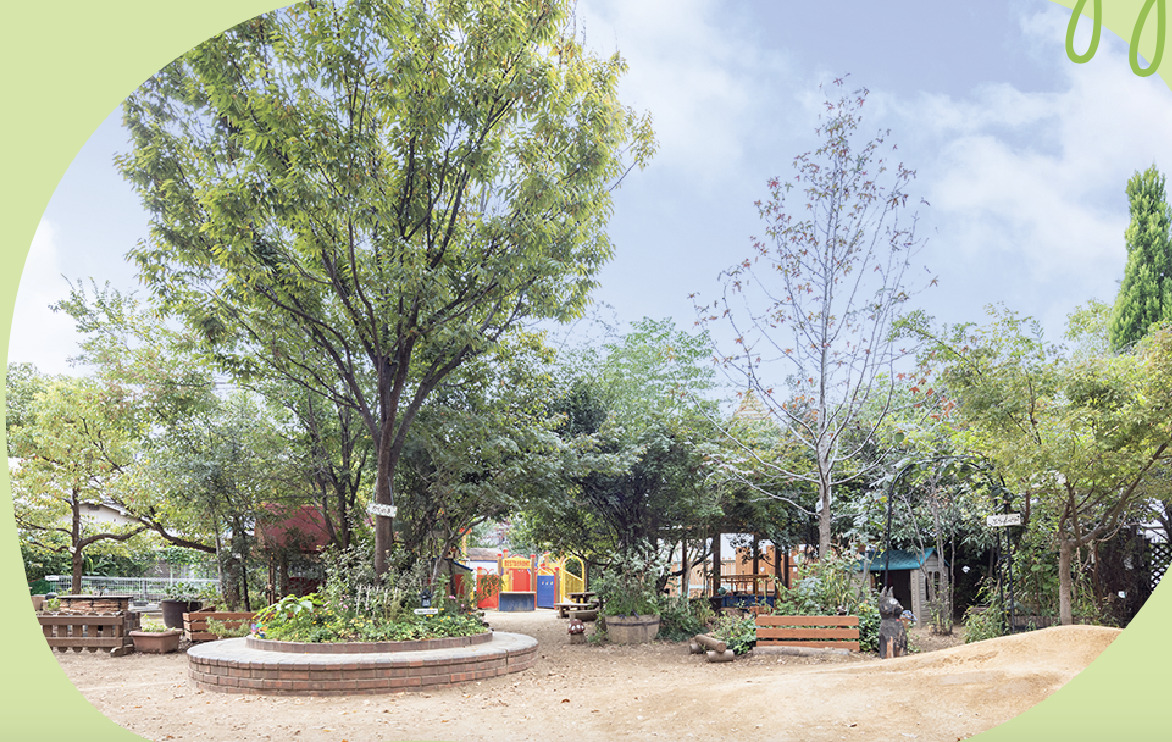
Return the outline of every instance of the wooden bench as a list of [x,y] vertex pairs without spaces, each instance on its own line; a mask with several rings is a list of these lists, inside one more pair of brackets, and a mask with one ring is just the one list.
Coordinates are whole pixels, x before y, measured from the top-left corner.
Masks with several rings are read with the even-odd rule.
[[845,649],[855,652],[860,651],[859,616],[795,616],[757,615],[755,619],[757,647],[794,647],[810,649],[820,649],[824,648]]

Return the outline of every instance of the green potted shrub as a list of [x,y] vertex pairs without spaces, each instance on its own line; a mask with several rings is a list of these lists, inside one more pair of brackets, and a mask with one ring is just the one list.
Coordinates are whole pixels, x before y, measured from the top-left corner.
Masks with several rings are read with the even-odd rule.
[[197,599],[197,590],[192,586],[182,582],[170,584],[164,591],[166,598],[160,601],[160,606],[163,616],[163,624],[169,628],[183,629],[183,614],[198,610],[203,603]]
[[136,651],[147,653],[167,653],[177,651],[182,632],[176,629],[169,629],[160,621],[150,618],[143,618],[140,630],[129,632]]
[[649,544],[620,550],[613,559],[611,566],[591,583],[601,602],[601,614],[608,641],[623,644],[648,643],[657,636],[660,622],[660,610],[656,587],[660,567]]

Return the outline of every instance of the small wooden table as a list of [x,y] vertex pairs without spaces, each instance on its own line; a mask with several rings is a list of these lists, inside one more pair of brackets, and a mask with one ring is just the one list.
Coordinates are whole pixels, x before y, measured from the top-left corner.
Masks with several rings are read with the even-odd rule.
[[566,602],[554,604],[558,610],[560,618],[568,618],[569,611],[582,610],[591,610],[599,608],[596,602],[587,603],[583,602]]
[[597,593],[592,591],[585,591],[581,592],[572,592],[567,594],[573,601],[582,603],[594,601],[597,597]]

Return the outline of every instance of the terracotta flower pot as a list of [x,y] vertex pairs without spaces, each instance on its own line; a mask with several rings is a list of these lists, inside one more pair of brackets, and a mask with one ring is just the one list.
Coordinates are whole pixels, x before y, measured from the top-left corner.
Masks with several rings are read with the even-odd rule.
[[147,653],[167,653],[177,651],[182,633],[178,630],[169,630],[161,632],[130,631],[129,635],[133,640],[134,646],[136,651]]

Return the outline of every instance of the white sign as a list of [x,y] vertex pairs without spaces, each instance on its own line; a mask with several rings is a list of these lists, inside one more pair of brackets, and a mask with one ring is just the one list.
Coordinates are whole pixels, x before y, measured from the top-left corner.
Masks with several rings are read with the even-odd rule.
[[436,615],[439,613],[439,609],[435,608],[419,608],[414,610],[414,615]]
[[1019,512],[999,515],[991,515],[987,516],[987,525],[990,527],[998,527],[1019,526],[1023,523]]
[[397,512],[397,506],[377,503],[372,503],[367,505],[366,511],[371,515],[375,516],[394,517]]

